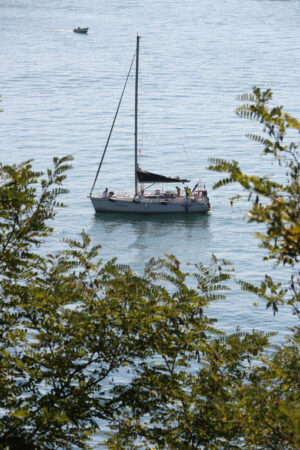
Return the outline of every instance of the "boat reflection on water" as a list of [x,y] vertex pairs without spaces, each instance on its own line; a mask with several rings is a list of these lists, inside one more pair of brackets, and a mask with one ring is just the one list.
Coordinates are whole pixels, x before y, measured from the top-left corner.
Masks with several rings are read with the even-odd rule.
[[208,223],[210,215],[212,214],[212,210],[210,213],[197,215],[198,214],[187,214],[175,213],[171,215],[161,214],[139,214],[110,213],[96,213],[94,217],[94,224],[102,223],[105,224],[109,223],[113,226],[118,226],[125,225],[129,223],[134,224],[140,223],[151,224],[159,224],[157,225],[162,226],[166,225],[170,230],[170,226],[171,227],[183,226],[195,228],[194,227],[204,226],[204,224]]
[[151,257],[157,258],[164,257],[165,254],[174,254],[179,261],[196,262],[202,260],[204,255],[210,255],[211,251],[207,243],[212,238],[210,228],[211,214],[194,214],[188,215],[182,214],[164,215],[145,215],[135,214],[102,213],[94,215],[92,227],[88,231],[94,244],[99,243],[103,246],[99,254],[106,260],[116,256],[121,263],[131,264],[132,268],[140,272]]

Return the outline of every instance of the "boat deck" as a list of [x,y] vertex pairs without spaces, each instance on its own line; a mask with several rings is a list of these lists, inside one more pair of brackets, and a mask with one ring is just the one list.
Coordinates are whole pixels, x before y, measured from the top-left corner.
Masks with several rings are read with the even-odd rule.
[[207,196],[192,196],[191,198],[187,198],[184,196],[177,197],[160,195],[141,195],[137,196],[120,194],[118,195],[104,196],[102,195],[90,197],[96,212],[124,212],[145,213],[149,214],[154,213],[169,213],[192,212],[207,212],[211,210],[209,200]]

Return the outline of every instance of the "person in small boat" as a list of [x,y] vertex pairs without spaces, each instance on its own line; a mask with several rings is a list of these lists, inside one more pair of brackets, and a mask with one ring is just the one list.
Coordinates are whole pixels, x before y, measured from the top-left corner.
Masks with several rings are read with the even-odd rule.
[[179,199],[180,195],[180,191],[181,191],[180,187],[176,186],[177,196]]
[[103,192],[102,197],[104,198],[108,198],[109,194],[108,193],[108,188],[106,188]]

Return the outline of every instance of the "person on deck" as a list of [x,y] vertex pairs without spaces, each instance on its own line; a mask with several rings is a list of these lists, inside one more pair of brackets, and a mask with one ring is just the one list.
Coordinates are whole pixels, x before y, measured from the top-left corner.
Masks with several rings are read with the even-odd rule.
[[104,198],[108,198],[108,188],[106,188],[103,192],[102,197]]
[[191,195],[192,195],[191,188],[187,187],[185,187],[186,199],[190,199]]
[[180,187],[176,186],[177,194],[178,199],[180,196],[180,191],[181,191]]

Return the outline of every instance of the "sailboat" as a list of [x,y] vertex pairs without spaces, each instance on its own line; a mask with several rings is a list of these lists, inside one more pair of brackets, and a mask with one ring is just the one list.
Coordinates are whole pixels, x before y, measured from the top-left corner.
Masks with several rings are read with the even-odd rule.
[[[143,170],[140,168],[138,158],[138,93],[140,36],[137,34],[136,49],[136,53],[133,58],[131,64],[117,109],[95,178],[91,191],[89,196],[96,213],[105,212],[155,214],[194,213],[206,213],[211,211],[211,207],[205,186],[201,188],[200,183],[196,183],[193,189],[186,187],[183,189],[177,185],[189,183],[190,180],[183,178],[166,176]],[[94,194],[94,188],[103,162],[120,106],[130,73],[133,65],[134,58],[136,62],[135,67],[135,120],[134,173],[135,187],[134,194],[130,195],[124,194],[116,194],[112,191],[105,190],[102,194]],[[146,192],[148,188],[155,184],[164,185],[176,184],[176,190],[165,190],[157,188],[150,192]]]

